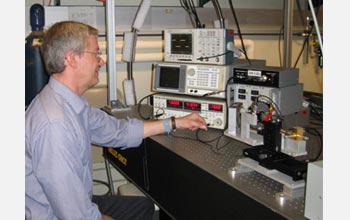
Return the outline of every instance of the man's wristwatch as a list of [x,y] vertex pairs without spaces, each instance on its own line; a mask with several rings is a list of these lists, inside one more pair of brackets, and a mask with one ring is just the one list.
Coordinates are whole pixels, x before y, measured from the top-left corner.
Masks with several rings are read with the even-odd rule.
[[177,128],[176,125],[175,117],[173,115],[171,118],[172,131],[176,131]]

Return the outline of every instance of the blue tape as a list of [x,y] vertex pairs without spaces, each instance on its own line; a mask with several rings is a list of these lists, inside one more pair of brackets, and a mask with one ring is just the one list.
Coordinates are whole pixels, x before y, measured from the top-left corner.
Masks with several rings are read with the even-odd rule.
[[163,119],[163,123],[166,131],[168,134],[171,132],[171,129],[169,125],[168,119]]

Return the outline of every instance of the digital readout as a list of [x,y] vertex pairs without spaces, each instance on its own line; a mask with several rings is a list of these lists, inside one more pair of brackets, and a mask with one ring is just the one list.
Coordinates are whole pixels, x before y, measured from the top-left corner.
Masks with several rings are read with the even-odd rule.
[[184,102],[184,109],[192,110],[197,111],[201,111],[201,105],[200,103],[190,102]]
[[222,112],[223,110],[223,106],[222,105],[214,104],[209,104],[209,110],[211,111],[215,111]]
[[182,102],[177,100],[167,100],[167,107],[178,108],[182,108]]

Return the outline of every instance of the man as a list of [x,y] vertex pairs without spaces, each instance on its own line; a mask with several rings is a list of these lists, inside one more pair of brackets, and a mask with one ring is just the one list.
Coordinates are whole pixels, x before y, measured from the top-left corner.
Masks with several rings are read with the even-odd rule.
[[27,109],[25,122],[26,142],[25,152],[26,182],[25,189],[26,219],[41,220],[45,219],[50,220],[62,219],[66,220],[113,219],[151,219],[154,211],[154,205],[147,197],[104,196],[92,197],[92,167],[91,144],[112,147],[121,147],[125,148],[139,146],[143,138],[170,131],[175,128],[192,130],[201,129],[207,130],[205,120],[197,114],[192,114],[181,118],[152,121],[142,121],[137,119],[119,120],[89,105],[83,95],[87,90],[97,84],[99,80],[99,69],[106,63],[100,56],[99,47],[97,41],[97,30],[90,26],[78,22],[66,21],[55,24],[46,31],[43,41],[42,49],[45,65],[50,77],[49,82],[35,98]]

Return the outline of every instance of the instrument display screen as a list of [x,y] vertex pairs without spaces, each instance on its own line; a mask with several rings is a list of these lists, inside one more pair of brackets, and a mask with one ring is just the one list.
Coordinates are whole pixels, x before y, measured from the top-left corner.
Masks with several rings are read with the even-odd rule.
[[179,87],[180,72],[179,68],[175,67],[162,67],[160,70],[160,76],[159,83],[160,87],[178,89]]
[[192,54],[192,34],[171,34],[171,53],[174,54]]
[[209,110],[211,111],[215,111],[222,112],[223,110],[223,106],[218,104],[209,104]]
[[184,102],[184,109],[186,109],[196,111],[201,111],[201,105],[200,103],[192,102]]
[[181,101],[175,100],[167,100],[167,105],[168,107],[177,108],[181,108],[183,107],[183,103]]

